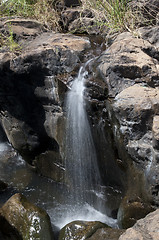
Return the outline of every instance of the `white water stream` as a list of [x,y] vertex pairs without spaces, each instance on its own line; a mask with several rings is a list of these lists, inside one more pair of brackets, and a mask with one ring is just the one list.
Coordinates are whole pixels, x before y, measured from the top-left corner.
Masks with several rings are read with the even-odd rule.
[[107,207],[101,204],[102,189],[101,184],[101,180],[97,162],[96,152],[91,132],[91,128],[89,122],[85,106],[86,105],[84,97],[85,84],[88,74],[86,70],[87,65],[92,61],[90,59],[84,66],[80,68],[78,75],[74,80],[72,84],[71,88],[68,92],[66,100],[66,132],[65,155],[65,161],[66,173],[65,177],[68,184],[68,189],[66,198],[67,202],[65,208],[63,219],[65,221],[60,221],[60,227],[64,226],[65,224],[74,220],[78,220],[101,221],[113,226],[116,224],[116,220],[108,217],[104,208]]

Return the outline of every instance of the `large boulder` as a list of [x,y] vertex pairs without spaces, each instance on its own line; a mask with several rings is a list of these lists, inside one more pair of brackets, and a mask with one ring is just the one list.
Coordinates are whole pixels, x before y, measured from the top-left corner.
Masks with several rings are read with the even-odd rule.
[[14,232],[14,235],[19,237],[15,238],[9,238],[12,239],[21,239],[25,240],[32,239],[43,239],[52,240],[53,238],[51,224],[50,219],[47,213],[43,210],[29,202],[23,195],[19,194],[15,194],[6,202],[0,210],[0,230],[4,236],[11,234],[9,231]]
[[137,240],[135,239],[142,240],[150,239],[155,240],[159,240],[159,234],[158,230],[159,222],[159,210],[156,210],[156,211],[149,214],[144,218],[140,220],[138,220],[136,224],[131,228],[127,229],[125,233],[124,234],[120,236],[119,240]]
[[107,227],[110,228],[107,225],[100,222],[93,222],[79,221],[75,221],[68,224],[60,230],[59,240],[70,240],[74,239],[81,240],[89,239],[97,230],[101,228]]

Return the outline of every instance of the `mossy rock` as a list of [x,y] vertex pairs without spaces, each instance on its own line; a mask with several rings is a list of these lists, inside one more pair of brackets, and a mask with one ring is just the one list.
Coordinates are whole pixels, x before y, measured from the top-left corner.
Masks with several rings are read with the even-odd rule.
[[146,203],[142,201],[139,197],[133,198],[132,197],[130,198],[127,196],[125,196],[122,201],[117,214],[118,222],[120,228],[126,229],[133,226],[136,222],[138,220],[145,217],[147,214],[154,210],[151,205],[150,203]]
[[34,239],[44,240],[45,239],[49,240],[53,240],[51,225],[50,219],[47,213],[42,209],[36,206],[31,203],[22,195],[18,193],[14,195],[3,205],[3,206],[0,210],[1,219],[3,218],[10,225],[14,228],[16,232],[18,232],[21,237],[23,240]]
[[61,229],[59,237],[59,240],[84,240],[92,236],[97,230],[97,229],[102,228],[110,228],[107,225],[98,221],[73,221]]
[[121,235],[126,231],[122,229],[105,228],[101,228],[99,229],[89,238],[87,239],[90,240],[118,240]]

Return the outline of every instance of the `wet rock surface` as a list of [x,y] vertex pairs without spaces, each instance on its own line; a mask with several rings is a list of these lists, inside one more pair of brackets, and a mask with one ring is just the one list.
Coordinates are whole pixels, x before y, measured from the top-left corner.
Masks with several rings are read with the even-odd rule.
[[8,238],[11,239],[44,239],[52,240],[53,238],[50,220],[49,217],[45,211],[37,207],[28,201],[23,195],[19,194],[15,194],[6,202],[0,210],[0,219],[1,225],[0,229],[3,235],[7,237],[7,235],[12,236],[13,233],[13,238]]
[[68,224],[60,231],[59,240],[64,240],[69,239],[67,240],[75,239],[82,240],[87,239],[91,239],[88,237],[91,237],[98,229],[102,228],[107,227],[107,225],[100,222],[91,222],[79,221],[75,221]]

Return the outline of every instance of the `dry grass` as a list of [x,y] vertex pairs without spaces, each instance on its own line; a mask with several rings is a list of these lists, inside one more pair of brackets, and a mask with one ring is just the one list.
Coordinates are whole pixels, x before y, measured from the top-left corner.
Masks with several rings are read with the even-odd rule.
[[146,25],[152,23],[151,19],[147,19],[143,13],[144,12],[143,5],[139,4],[134,6],[134,2],[130,0],[81,0],[84,8],[89,9],[93,12],[97,23],[100,27],[104,29],[106,28],[108,29],[110,34],[113,34],[125,31],[131,31],[131,32],[135,31],[138,27],[142,25]]
[[61,30],[59,23],[60,22],[60,18],[58,13],[55,9],[54,7],[55,5],[55,1],[39,0],[34,6],[34,18],[35,18],[46,26],[50,29],[57,30]]
[[37,1],[29,0],[9,0],[4,2],[0,1],[0,15],[1,17],[6,16],[19,16],[33,18],[39,21],[44,24],[45,24],[46,27],[53,30],[60,30],[59,20],[60,20],[59,14],[57,12],[55,8],[56,0],[35,0]]

